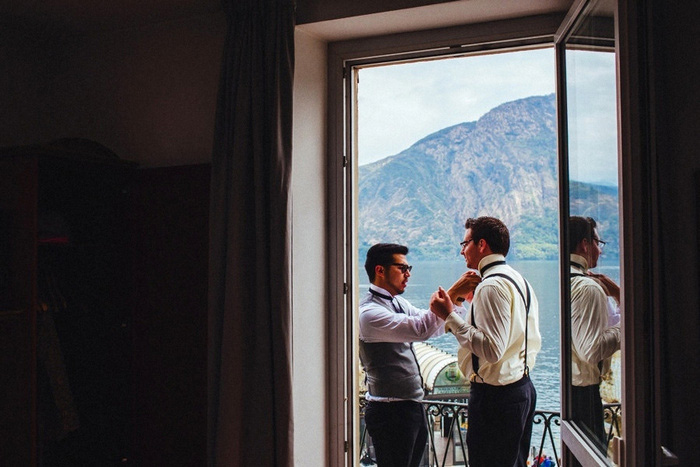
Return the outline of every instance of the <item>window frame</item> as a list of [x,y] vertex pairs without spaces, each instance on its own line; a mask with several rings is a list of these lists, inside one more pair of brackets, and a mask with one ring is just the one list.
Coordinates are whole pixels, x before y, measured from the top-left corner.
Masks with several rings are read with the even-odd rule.
[[[613,461],[620,465],[670,465],[675,462],[673,454],[664,454],[660,443],[661,407],[660,358],[662,354],[660,331],[661,276],[658,269],[660,250],[658,216],[658,166],[655,157],[655,135],[651,129],[655,127],[655,116],[653,88],[653,57],[646,34],[648,30],[649,4],[646,0],[616,0],[615,23],[615,47],[617,74],[617,85],[620,229],[620,274],[622,321],[622,406],[623,436],[613,443]],[[608,465],[596,452],[591,444],[568,420],[570,415],[567,403],[571,394],[562,394],[562,431],[563,455],[573,456],[584,465]],[[556,37],[558,80],[566,80],[561,70],[564,59],[562,40],[592,0],[575,0]],[[560,188],[562,206],[568,210],[568,172],[559,181],[567,184],[566,189]],[[565,89],[566,82],[558,82],[557,98],[563,100],[560,113],[565,116],[565,95],[558,90]],[[562,303],[570,303],[569,289],[562,287]],[[561,236],[566,239],[567,226],[562,215]],[[563,315],[562,336],[570,332]],[[568,277],[568,267],[562,262],[562,277]],[[570,381],[570,369],[567,369],[562,381]],[[569,361],[565,349],[563,345],[562,350],[563,361]],[[561,254],[569,250],[563,241]],[[560,137],[559,145],[566,145],[565,139]],[[560,125],[567,124],[560,118]]]
[[[610,458],[604,457],[591,441],[572,420],[570,401],[573,397],[570,382],[572,377],[571,360],[571,316],[570,312],[571,292],[569,285],[570,264],[569,259],[570,244],[568,232],[569,228],[568,221],[570,215],[569,158],[568,142],[569,142],[567,79],[566,64],[566,42],[571,32],[593,2],[589,0],[577,0],[570,9],[555,36],[555,50],[557,94],[557,138],[559,167],[560,223],[560,305],[561,312],[560,327],[561,353],[561,427],[562,457],[569,464],[575,459],[583,465],[611,466]],[[623,393],[623,415],[626,396]],[[620,200],[620,215],[624,211]],[[616,58],[619,52],[615,46]],[[621,262],[623,261],[623,254],[621,250]]]
[[559,14],[552,14],[454,27],[329,43],[328,51],[328,134],[329,246],[329,343],[329,423],[333,428],[329,444],[329,458],[331,465],[352,465],[357,457],[359,446],[356,405],[352,399],[357,385],[356,375],[357,359],[348,357],[357,355],[357,335],[352,310],[356,308],[358,299],[354,292],[356,281],[355,233],[353,196],[357,175],[356,158],[352,156],[353,144],[350,137],[352,133],[353,86],[354,66],[448,55],[459,55],[521,49],[532,47],[553,46],[554,36],[564,16]]

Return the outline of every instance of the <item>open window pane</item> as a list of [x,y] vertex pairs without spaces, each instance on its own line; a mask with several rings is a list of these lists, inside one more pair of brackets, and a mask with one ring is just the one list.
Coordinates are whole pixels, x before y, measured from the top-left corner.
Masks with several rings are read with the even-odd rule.
[[568,274],[562,277],[562,287],[570,286],[569,302],[563,306],[570,324],[570,342],[564,343],[570,353],[568,380],[570,399],[566,402],[571,412],[565,418],[584,441],[571,448],[603,462],[610,462],[612,437],[622,435],[621,408],[622,386],[620,343],[621,338],[620,293],[620,212],[618,192],[618,150],[616,76],[614,22],[614,0],[602,0],[588,3],[565,41],[564,49],[566,124],[565,145],[569,176],[568,180],[569,218],[567,223],[568,247]]

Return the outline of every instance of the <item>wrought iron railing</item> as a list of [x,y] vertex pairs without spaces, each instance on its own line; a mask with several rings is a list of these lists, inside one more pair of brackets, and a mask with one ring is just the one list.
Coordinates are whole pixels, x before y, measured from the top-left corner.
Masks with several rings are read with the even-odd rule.
[[[557,449],[558,443],[555,439],[553,427],[561,425],[561,417],[559,412],[536,410],[532,425],[542,425],[542,434],[539,441],[539,445],[533,451],[531,454],[533,458],[532,465],[537,466],[545,464],[547,459],[552,458],[557,466],[561,463]],[[549,441],[549,445],[554,455],[553,457],[544,455],[544,449],[547,441]]]
[[[466,432],[468,421],[468,405],[465,400],[423,400],[429,432],[428,445],[421,466],[444,467],[452,465],[467,465]],[[532,424],[541,428],[541,437],[532,440],[531,465],[560,465],[558,440],[561,421],[560,413],[555,411],[537,410]],[[361,397],[360,406],[361,424],[360,455],[360,465],[367,466],[373,465],[375,458],[370,438],[364,425],[364,414],[365,400]],[[620,434],[621,409],[620,404],[604,404],[605,420],[609,426],[608,431],[608,439]]]
[[613,404],[603,404],[604,421],[608,424],[607,435],[608,446],[614,436],[621,437],[621,403],[615,403]]

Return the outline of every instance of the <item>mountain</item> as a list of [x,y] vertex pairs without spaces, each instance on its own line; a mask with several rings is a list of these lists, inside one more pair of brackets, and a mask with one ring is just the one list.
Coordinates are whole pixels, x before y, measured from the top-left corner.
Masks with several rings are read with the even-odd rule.
[[[456,258],[464,232],[464,221],[469,217],[488,215],[498,217],[506,223],[511,233],[511,250],[508,257],[520,259],[555,259],[558,255],[558,200],[555,96],[536,96],[505,103],[491,110],[475,122],[466,122],[440,130],[420,140],[399,154],[359,167],[358,190],[360,259],[364,257],[367,248],[376,242],[394,242],[408,245],[414,259],[443,259]],[[571,208],[572,214],[591,212],[594,206],[606,229],[614,225],[617,231],[617,193],[615,188],[578,182],[572,183]],[[617,243],[605,248],[608,255],[614,254]]]

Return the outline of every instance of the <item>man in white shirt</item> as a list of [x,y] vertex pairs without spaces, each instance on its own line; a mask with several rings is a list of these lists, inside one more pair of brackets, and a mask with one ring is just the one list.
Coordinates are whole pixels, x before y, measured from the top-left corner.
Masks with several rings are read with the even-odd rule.
[[611,358],[614,352],[620,349],[619,303],[620,291],[619,286],[606,276],[592,273],[588,269],[596,267],[605,242],[599,239],[596,221],[589,217],[571,216],[569,223],[571,282],[572,381],[572,418],[591,434],[593,439],[598,440],[602,451],[607,452],[607,439],[605,434],[602,402],[599,388],[602,376],[610,370]]
[[359,307],[359,343],[360,357],[365,370],[367,386],[365,416],[365,422],[373,443],[379,467],[399,467],[418,466],[423,456],[428,434],[425,413],[421,403],[424,396],[423,382],[412,344],[444,333],[444,323],[429,311],[416,308],[400,296],[406,289],[412,267],[406,261],[407,247],[395,244],[377,244],[368,249],[365,268],[371,283],[368,293],[361,299]]
[[[461,371],[471,382],[469,401],[467,440],[469,464],[473,466],[525,466],[528,458],[536,400],[535,389],[529,377],[529,371],[534,367],[536,355],[541,347],[537,298],[527,281],[504,261],[510,247],[508,227],[492,216],[466,220],[466,231],[461,251],[469,269],[479,269],[480,276],[473,272],[467,272],[446,291],[441,288],[432,295],[430,309],[445,321],[445,325],[456,337],[460,345],[458,356]],[[458,312],[464,308],[453,305],[469,299],[474,294],[465,321]]]

